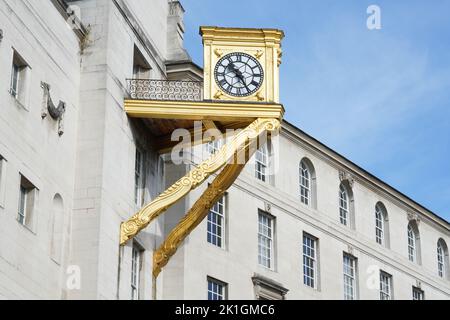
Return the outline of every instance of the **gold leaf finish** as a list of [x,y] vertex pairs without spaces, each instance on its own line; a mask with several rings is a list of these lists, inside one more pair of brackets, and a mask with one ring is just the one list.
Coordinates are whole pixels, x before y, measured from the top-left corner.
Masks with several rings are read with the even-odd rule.
[[257,137],[265,131],[271,132],[276,131],[280,128],[280,121],[277,119],[269,119],[259,118],[243,130],[234,136],[229,143],[225,144],[219,151],[190,172],[184,177],[179,180],[149,204],[144,207],[129,220],[121,224],[121,229],[120,244],[123,245],[135,236],[161,214],[169,207],[205,181],[209,176],[225,166],[231,160],[235,153],[245,148],[249,140]]

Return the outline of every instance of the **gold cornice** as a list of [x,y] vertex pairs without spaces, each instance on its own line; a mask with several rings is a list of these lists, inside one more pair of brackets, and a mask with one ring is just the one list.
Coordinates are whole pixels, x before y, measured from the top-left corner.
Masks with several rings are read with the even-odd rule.
[[272,118],[282,120],[284,113],[284,108],[281,104],[271,103],[264,103],[222,102],[213,102],[201,101],[203,102],[169,101],[137,100],[126,99],[124,105],[125,110],[130,117],[143,118],[170,119],[199,120],[226,121],[233,121],[248,122],[253,121],[258,118]]
[[200,29],[200,34],[203,38],[204,41],[225,41],[248,42],[273,42],[279,44],[284,37],[284,33],[282,30],[270,28],[265,29],[249,28],[243,28],[206,26],[202,26]]

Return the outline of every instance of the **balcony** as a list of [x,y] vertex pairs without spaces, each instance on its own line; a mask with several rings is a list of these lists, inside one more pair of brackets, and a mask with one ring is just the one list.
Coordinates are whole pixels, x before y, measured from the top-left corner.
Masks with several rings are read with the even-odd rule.
[[203,82],[199,81],[160,80],[151,79],[127,79],[129,98],[136,100],[172,101],[203,101]]

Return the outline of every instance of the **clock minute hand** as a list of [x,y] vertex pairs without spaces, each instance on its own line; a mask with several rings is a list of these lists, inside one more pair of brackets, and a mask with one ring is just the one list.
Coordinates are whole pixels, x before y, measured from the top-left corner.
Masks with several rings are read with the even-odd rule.
[[245,87],[245,83],[242,72],[233,64],[231,64],[232,70],[241,81]]

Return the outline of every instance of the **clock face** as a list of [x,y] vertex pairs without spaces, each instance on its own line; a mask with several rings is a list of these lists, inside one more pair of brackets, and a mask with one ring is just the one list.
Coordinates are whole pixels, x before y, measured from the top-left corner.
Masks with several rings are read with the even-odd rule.
[[226,55],[219,60],[215,68],[215,79],[218,86],[226,93],[232,96],[241,97],[249,96],[256,92],[262,85],[264,78],[264,72],[260,63],[253,57],[245,53],[235,52]]

